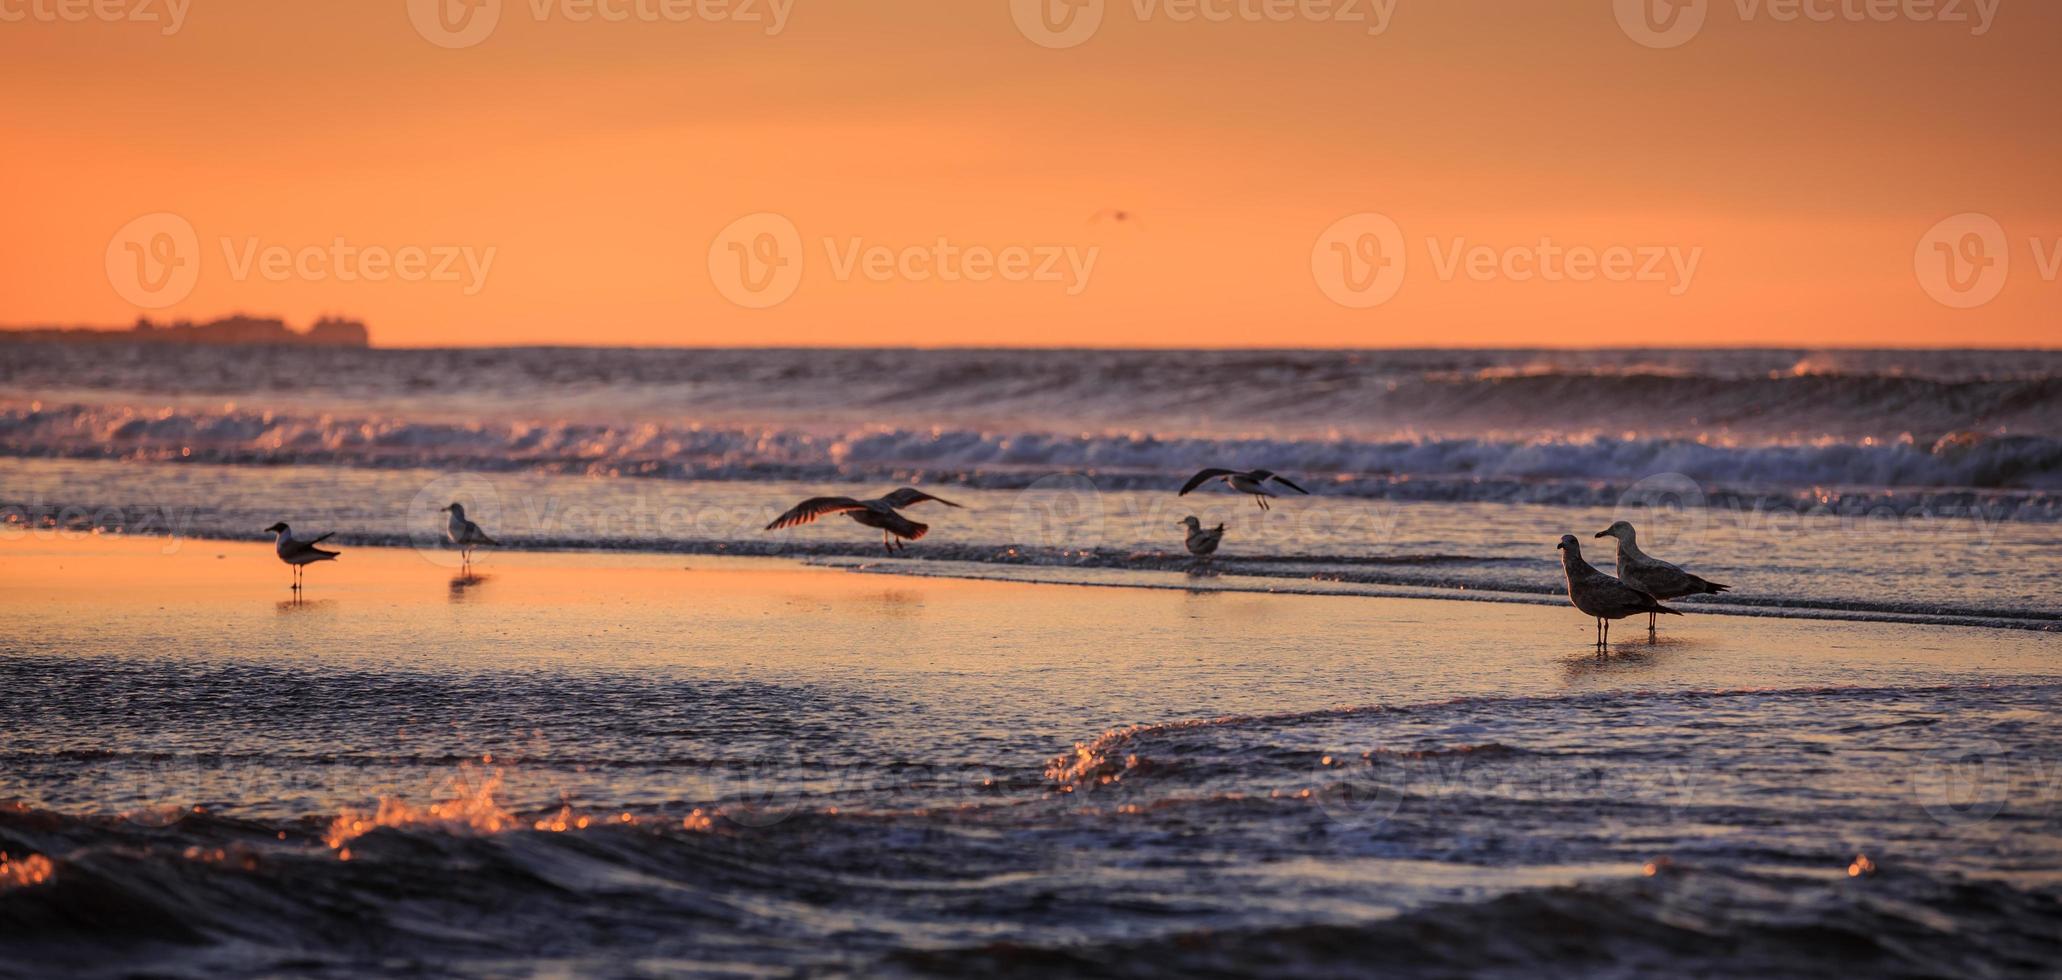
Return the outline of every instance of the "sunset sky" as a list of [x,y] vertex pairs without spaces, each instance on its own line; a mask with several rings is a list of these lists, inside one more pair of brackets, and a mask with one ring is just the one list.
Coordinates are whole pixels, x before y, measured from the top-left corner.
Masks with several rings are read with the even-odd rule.
[[[501,0],[438,20],[433,0],[316,4],[253,0],[123,0],[154,21],[101,22],[73,0],[0,0],[0,115],[8,140],[0,165],[0,324],[111,323],[253,311],[303,324],[328,311],[366,319],[380,345],[1149,345],[1153,346],[2058,345],[2061,103],[2062,3],[1956,0],[1958,23],[1864,16],[1900,3],[1813,0],[1832,20],[1782,19],[1783,0],[1710,0],[1692,37],[1645,35],[1609,0],[1339,0],[1333,4],[1206,0],[1227,22],[1182,18],[1191,4],[1116,0],[1072,12],[1101,20],[1085,38],[1040,33],[1031,0],[677,2],[600,0],[620,20],[581,19],[586,0]],[[1341,292],[1325,270],[1368,254],[1355,214],[1392,220],[1404,246],[1390,296]],[[1632,256],[1631,277],[1538,274],[1541,241]],[[2002,277],[1944,298],[1927,262],[1959,254]],[[800,277],[753,292],[721,281],[742,257],[776,257]],[[338,241],[426,258],[418,280],[331,252]],[[191,287],[137,296],[150,254],[190,260]],[[145,223],[138,250],[119,238],[135,218],[163,214],[192,228],[191,255],[159,251],[165,218]],[[928,277],[940,239],[955,256],[988,249],[997,261]],[[268,275],[261,255],[319,251]]]

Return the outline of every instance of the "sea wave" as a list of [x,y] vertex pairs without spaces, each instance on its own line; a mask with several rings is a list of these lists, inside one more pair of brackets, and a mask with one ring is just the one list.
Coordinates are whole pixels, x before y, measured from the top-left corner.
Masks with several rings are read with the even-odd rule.
[[1506,440],[1487,438],[1215,438],[936,428],[867,427],[832,434],[804,429],[659,423],[464,422],[319,413],[66,404],[0,408],[0,456],[202,462],[231,465],[299,464],[537,472],[705,480],[881,479],[923,473],[994,488],[1026,487],[1057,472],[1091,475],[1105,490],[1156,486],[1188,474],[1203,461],[1246,463],[1299,474],[1319,492],[1374,497],[1431,495],[1432,499],[1524,499],[1526,487],[1546,485],[1617,489],[1658,474],[1675,474],[1713,489],[1766,487],[1961,488],[2053,494],[2062,490],[2062,438],[1954,433],[1926,442],[1827,442],[1739,445],[1695,439],[1600,436]]

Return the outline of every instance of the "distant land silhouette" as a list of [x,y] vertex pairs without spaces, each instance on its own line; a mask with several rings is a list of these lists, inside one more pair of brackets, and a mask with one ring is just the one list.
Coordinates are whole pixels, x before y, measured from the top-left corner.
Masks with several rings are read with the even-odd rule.
[[30,341],[76,343],[161,343],[199,345],[319,346],[366,348],[370,346],[369,333],[363,322],[337,317],[322,317],[305,332],[295,330],[279,317],[258,317],[237,313],[199,324],[184,320],[161,325],[141,316],[129,329],[80,326],[39,326],[0,328],[0,341]]

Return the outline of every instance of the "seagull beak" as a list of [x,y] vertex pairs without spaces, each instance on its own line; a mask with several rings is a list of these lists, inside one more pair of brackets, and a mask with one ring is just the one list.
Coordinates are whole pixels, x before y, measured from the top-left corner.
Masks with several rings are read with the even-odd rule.
[[1602,538],[1611,536],[1609,531],[1601,531],[1592,536],[1598,538]]

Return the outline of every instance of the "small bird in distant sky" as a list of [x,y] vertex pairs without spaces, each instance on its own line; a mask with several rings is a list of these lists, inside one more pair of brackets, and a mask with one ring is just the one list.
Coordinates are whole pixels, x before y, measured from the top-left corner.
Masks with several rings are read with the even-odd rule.
[[1205,530],[1197,517],[1191,515],[1184,518],[1181,524],[1188,528],[1185,542],[1188,552],[1200,559],[1207,559],[1217,550],[1224,534],[1225,526],[1221,523],[1213,529]]
[[439,510],[449,513],[446,529],[447,540],[461,549],[462,564],[469,564],[473,548],[479,545],[497,545],[498,543],[486,534],[478,524],[466,518],[462,504],[454,502]]
[[1654,597],[1594,568],[1581,555],[1579,541],[1573,534],[1564,534],[1556,548],[1561,551],[1571,604],[1597,621],[1597,648],[1600,654],[1608,648],[1608,622],[1640,613],[1682,615],[1678,611],[1659,604]]
[[301,590],[305,566],[317,562],[336,559],[341,552],[322,549],[315,546],[332,536],[334,532],[327,532],[307,540],[300,540],[293,537],[289,525],[285,522],[279,522],[266,528],[267,532],[276,534],[275,551],[279,559],[293,569],[293,583],[291,588],[296,591]]
[[1116,223],[1128,223],[1143,226],[1136,214],[1128,210],[1111,208],[1100,211],[1093,215],[1090,220],[1091,223],[1099,223],[1106,220]]
[[1207,482],[1221,479],[1234,490],[1254,496],[1256,503],[1264,510],[1271,509],[1266,499],[1276,496],[1264,485],[1271,480],[1303,495],[1309,492],[1288,479],[1263,468],[1244,472],[1218,468],[1208,468],[1196,473],[1181,489],[1177,495],[1185,495]]
[[821,516],[842,513],[861,525],[882,529],[884,549],[891,553],[903,547],[898,540],[918,540],[928,532],[930,526],[905,518],[897,511],[925,501],[933,501],[957,509],[960,505],[913,488],[903,487],[876,499],[862,500],[846,497],[816,497],[803,501],[768,524],[764,530],[776,530],[811,523]]

